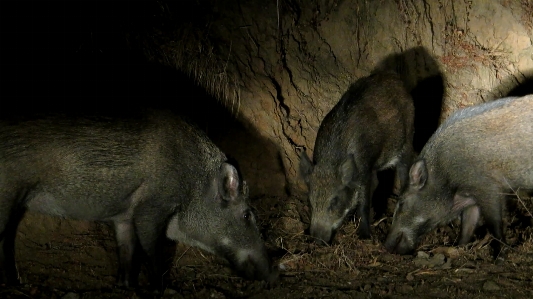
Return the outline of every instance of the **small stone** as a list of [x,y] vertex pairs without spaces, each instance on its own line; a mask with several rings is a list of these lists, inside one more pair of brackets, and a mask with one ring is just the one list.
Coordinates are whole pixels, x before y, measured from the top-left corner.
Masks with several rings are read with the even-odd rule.
[[409,281],[413,281],[414,279],[414,277],[413,272],[411,272],[407,274],[406,279]]
[[70,292],[66,294],[62,297],[60,298],[65,299],[79,299],[80,297],[80,295],[72,292]]
[[380,258],[381,261],[387,263],[396,261],[398,259],[397,256],[398,255],[390,254],[383,254]]
[[484,283],[483,288],[484,291],[497,291],[501,289],[494,281],[489,280]]
[[462,267],[465,268],[473,269],[477,269],[477,267],[475,263],[471,262],[467,262],[465,263],[464,263]]
[[445,263],[441,266],[441,269],[451,269],[452,267],[452,262],[451,264],[452,259],[450,258],[448,258]]
[[211,293],[210,298],[221,299],[222,299],[226,298],[224,294],[220,292],[216,291],[213,291],[213,293]]
[[459,250],[455,247],[439,247],[431,251],[436,254],[439,253],[441,253],[445,255],[446,257],[451,258],[456,258],[460,255]]
[[400,293],[404,294],[409,293],[413,291],[413,287],[409,285],[400,285],[395,288],[398,293]]
[[425,252],[421,251],[418,251],[417,254],[416,258],[419,259],[427,259],[429,258],[429,254]]
[[421,267],[430,265],[430,262],[427,260],[423,258],[416,258],[413,262],[416,266]]
[[424,266],[428,266],[431,265],[431,261],[429,259],[429,254],[425,253],[426,252],[418,251],[417,254],[416,258],[413,260],[414,264],[420,267]]
[[164,292],[164,296],[170,296],[175,294],[178,293],[176,290],[170,288],[166,288]]
[[444,255],[440,253],[439,253],[435,255],[428,261],[430,262],[430,266],[434,267],[436,266],[440,266],[444,264],[446,259]]
[[475,269],[465,268],[459,268],[454,271],[457,273],[474,273],[476,270]]

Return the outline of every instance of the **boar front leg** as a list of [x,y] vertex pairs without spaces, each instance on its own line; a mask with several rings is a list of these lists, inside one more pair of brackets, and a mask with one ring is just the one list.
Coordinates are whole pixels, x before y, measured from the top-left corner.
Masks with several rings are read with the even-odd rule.
[[360,218],[360,222],[358,230],[358,235],[360,239],[368,239],[371,237],[370,220],[370,207],[372,199],[373,194],[378,184],[377,173],[376,171],[372,171],[368,181],[364,185],[359,191],[360,192],[355,192],[354,196],[359,197],[355,200],[358,204],[356,212],[356,216]]
[[468,244],[472,238],[475,229],[479,220],[480,215],[480,211],[479,206],[476,205],[465,208],[462,212],[461,215],[461,224],[460,239],[458,245],[461,246]]
[[[2,204],[0,207],[0,284],[15,285],[21,284],[15,260],[15,239],[18,226],[25,213],[25,209],[21,208],[16,208],[11,205]],[[1,197],[0,200],[4,200]]]
[[117,279],[117,283],[119,286],[130,287],[134,287],[137,285],[137,281],[140,268],[135,266],[139,264],[138,261],[134,261],[135,246],[137,241],[133,223],[130,219],[122,221],[118,221],[114,223],[115,229],[115,235],[117,243],[117,248],[119,264]]

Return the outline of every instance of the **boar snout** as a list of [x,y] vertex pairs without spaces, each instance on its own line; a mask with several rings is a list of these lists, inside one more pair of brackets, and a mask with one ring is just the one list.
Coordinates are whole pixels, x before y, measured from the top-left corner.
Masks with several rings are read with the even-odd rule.
[[270,258],[264,249],[259,255],[255,252],[247,250],[242,250],[239,254],[239,261],[235,264],[235,268],[238,273],[243,277],[250,280],[257,280],[264,281],[268,283],[274,283],[278,279],[279,275],[279,271],[277,266],[273,265]]
[[310,234],[313,239],[314,242],[321,245],[327,245],[331,244],[332,239],[333,235],[333,230],[329,227],[325,225],[316,223],[312,223],[309,230]]
[[400,232],[398,233],[389,235],[385,243],[385,247],[388,252],[397,254],[402,255],[406,255],[410,254],[414,251],[414,247],[412,243],[404,232]]

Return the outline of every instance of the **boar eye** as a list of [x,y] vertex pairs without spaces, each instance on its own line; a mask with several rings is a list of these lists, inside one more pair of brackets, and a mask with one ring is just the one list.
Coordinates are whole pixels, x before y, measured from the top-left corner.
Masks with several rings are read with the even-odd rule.
[[243,216],[242,216],[244,220],[248,222],[252,220],[253,216],[250,210],[246,210],[243,214]]
[[339,199],[336,195],[335,197],[331,199],[329,207],[330,211],[331,210],[337,209],[336,208],[339,202]]
[[401,201],[398,202],[398,211],[402,211],[404,203],[402,199]]

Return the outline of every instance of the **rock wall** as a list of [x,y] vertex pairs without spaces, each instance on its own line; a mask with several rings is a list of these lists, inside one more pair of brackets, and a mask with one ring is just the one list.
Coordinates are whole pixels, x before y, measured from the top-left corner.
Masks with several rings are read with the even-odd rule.
[[161,5],[159,16],[162,24],[146,44],[147,57],[186,72],[202,87],[219,99],[246,126],[277,146],[277,152],[256,153],[241,159],[251,161],[259,159],[282,164],[271,169],[243,170],[258,181],[280,176],[284,178],[269,186],[270,193],[299,192],[306,188],[298,176],[298,150],[306,149],[311,155],[317,130],[322,119],[340,98],[350,83],[378,69],[393,68],[401,73],[415,100],[416,114],[415,147],[418,151],[440,122],[456,109],[512,94],[532,93],[533,65],[533,1],[396,0],[374,1],[357,0],[219,1],[200,0],[177,5],[167,1],[158,1]]

